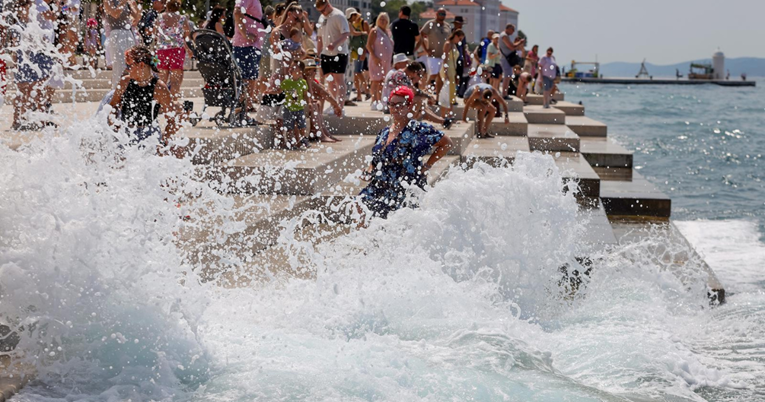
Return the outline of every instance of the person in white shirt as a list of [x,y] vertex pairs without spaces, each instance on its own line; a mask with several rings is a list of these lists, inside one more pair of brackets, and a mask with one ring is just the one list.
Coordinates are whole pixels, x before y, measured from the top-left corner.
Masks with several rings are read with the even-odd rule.
[[346,93],[345,73],[349,62],[349,49],[348,40],[350,36],[350,28],[347,20],[343,12],[333,7],[328,0],[316,0],[315,7],[322,15],[317,23],[318,33],[317,49],[320,53],[322,71],[330,91],[336,98],[339,104],[344,105]]

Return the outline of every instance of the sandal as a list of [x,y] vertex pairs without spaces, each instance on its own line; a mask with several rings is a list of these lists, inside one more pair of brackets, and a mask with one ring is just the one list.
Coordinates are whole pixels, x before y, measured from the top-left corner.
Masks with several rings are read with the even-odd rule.
[[449,129],[452,125],[454,121],[452,118],[445,118],[443,124],[443,128],[445,129]]

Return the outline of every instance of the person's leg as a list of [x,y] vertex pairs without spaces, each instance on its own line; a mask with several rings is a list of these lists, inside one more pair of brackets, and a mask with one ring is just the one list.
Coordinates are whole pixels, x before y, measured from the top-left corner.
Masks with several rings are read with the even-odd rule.
[[518,86],[516,96],[522,100],[524,102],[526,102],[526,98],[527,88],[528,83],[527,82],[523,75],[519,78],[518,82]]
[[14,98],[13,103],[14,109],[12,126],[14,129],[21,126],[21,120],[25,115],[29,108],[29,104],[31,100],[31,91],[33,83],[25,83],[17,82],[16,85],[19,94]]
[[333,84],[335,85],[336,95],[337,99],[341,106],[343,106],[345,102],[346,98],[346,87],[345,78],[343,73],[335,73],[337,74],[332,74],[333,78]]
[[112,75],[112,89],[116,88],[126,67],[125,52],[134,45],[134,39],[131,31],[129,31],[122,29],[113,29],[111,32],[110,42],[112,45],[112,66],[113,70]]
[[177,69],[169,71],[169,79],[168,77],[169,83],[167,80],[166,82],[170,87],[170,92],[173,97],[177,100],[179,97],[184,75],[184,69]]
[[371,83],[372,99],[373,104],[376,102],[381,102],[381,97],[382,81],[372,81]]
[[[160,69],[158,73],[158,79],[162,81],[169,86],[169,80],[170,70],[168,70]],[[168,88],[171,90],[172,92],[172,88]]]

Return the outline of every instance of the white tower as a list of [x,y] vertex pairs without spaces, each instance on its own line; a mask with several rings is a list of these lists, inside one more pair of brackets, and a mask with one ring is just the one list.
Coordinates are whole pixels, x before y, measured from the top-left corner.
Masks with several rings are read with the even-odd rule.
[[712,59],[713,75],[713,79],[717,80],[721,80],[725,79],[725,58],[723,53],[719,50],[713,54]]

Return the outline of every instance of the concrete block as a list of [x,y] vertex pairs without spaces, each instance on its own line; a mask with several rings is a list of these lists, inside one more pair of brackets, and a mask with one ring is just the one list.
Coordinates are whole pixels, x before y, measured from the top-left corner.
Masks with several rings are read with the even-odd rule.
[[605,124],[584,116],[568,116],[566,119],[565,124],[573,131],[581,137],[607,137],[607,126]]
[[568,116],[585,116],[585,106],[565,101],[558,101],[550,106],[554,108],[562,111]]
[[632,168],[633,164],[633,152],[626,149],[620,145],[615,140],[605,137],[580,137],[581,152],[592,167]]
[[530,105],[524,107],[524,114],[529,124],[566,124],[566,116],[564,112],[554,108],[550,108],[546,109],[541,106]]
[[529,147],[532,151],[555,152],[559,151],[568,152],[579,152],[580,146],[580,141],[579,137],[565,126],[556,124],[529,124],[528,129],[528,137]]

